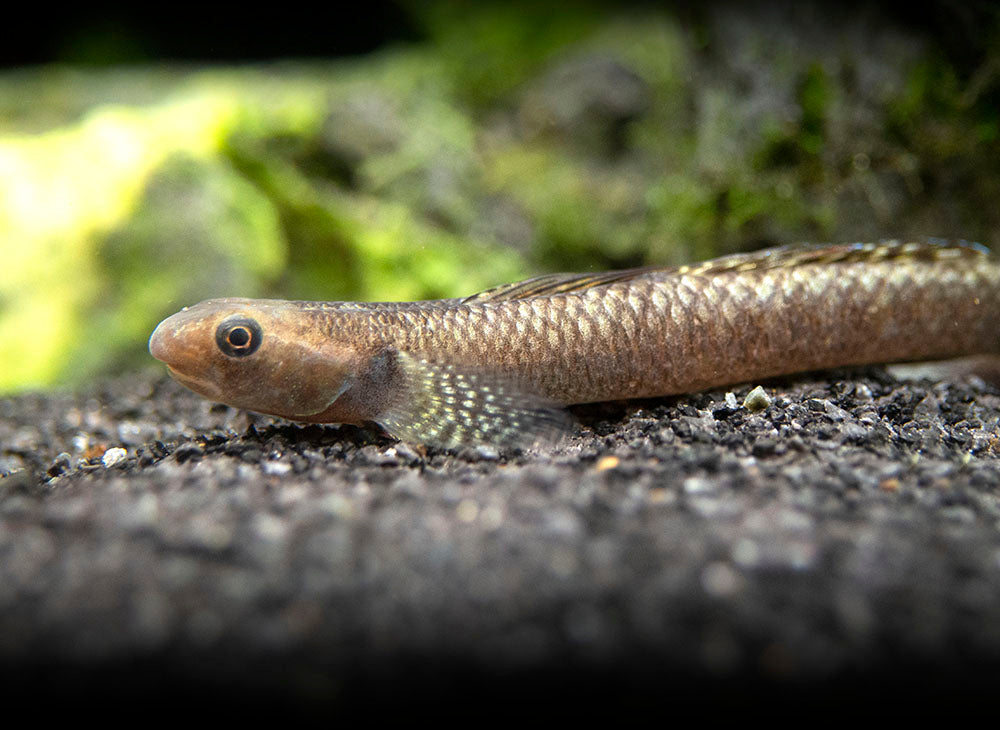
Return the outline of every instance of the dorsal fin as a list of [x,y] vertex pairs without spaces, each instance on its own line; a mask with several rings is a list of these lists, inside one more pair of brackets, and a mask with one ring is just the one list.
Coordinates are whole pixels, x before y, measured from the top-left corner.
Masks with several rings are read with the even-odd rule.
[[989,255],[989,250],[981,245],[964,241],[953,242],[936,239],[920,242],[905,242],[893,240],[873,243],[827,244],[797,244],[726,256],[696,264],[675,267],[671,271],[684,275],[702,275],[736,271],[762,270],[820,264],[871,262],[894,260],[916,260],[935,261],[959,258],[975,258]]
[[596,273],[562,273],[542,275],[517,282],[498,286],[472,295],[463,299],[463,303],[525,299],[540,296],[576,292],[590,288],[629,280],[647,273],[662,270],[658,267],[645,267],[624,270]]
[[652,273],[687,275],[710,275],[728,272],[761,270],[817,264],[854,263],[868,261],[874,262],[900,259],[929,261],[987,256],[991,252],[980,244],[963,241],[955,242],[935,239],[919,242],[886,241],[875,243],[824,244],[796,244],[746,253],[734,254],[691,265],[660,267],[653,266],[598,273],[565,273],[541,275],[518,282],[498,286],[466,297],[462,303],[503,301],[574,292],[630,280]]

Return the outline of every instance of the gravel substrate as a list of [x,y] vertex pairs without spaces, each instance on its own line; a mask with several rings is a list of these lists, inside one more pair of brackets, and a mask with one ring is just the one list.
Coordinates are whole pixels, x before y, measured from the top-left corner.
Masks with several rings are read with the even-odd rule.
[[243,702],[362,708],[370,701],[451,704],[488,698],[556,700],[571,696],[661,702],[711,696],[716,703],[845,693],[937,697],[987,694],[1000,674],[1000,394],[984,384],[902,383],[874,368],[764,383],[771,404],[753,413],[742,404],[750,386],[669,399],[576,408],[576,433],[561,444],[534,452],[503,455],[490,448],[434,453],[355,427],[302,427],[209,404],[166,379],[144,375],[116,379],[77,395],[28,395],[0,401],[0,654],[7,688],[81,698],[240,698]]

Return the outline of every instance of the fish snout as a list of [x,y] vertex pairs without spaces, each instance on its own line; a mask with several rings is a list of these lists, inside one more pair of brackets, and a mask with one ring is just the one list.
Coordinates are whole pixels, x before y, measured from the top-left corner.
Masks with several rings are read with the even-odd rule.
[[183,385],[208,398],[219,401],[223,400],[219,384],[220,375],[204,350],[196,324],[184,311],[165,319],[154,330],[150,337],[148,345],[150,354],[165,364],[171,376]]
[[166,363],[169,355],[169,347],[167,341],[169,337],[166,330],[164,321],[159,324],[154,330],[150,337],[148,345],[149,353],[156,359]]
[[196,333],[192,332],[191,322],[186,318],[183,312],[171,316],[163,320],[154,330],[149,339],[148,347],[151,355],[165,364],[172,369],[180,368],[184,370],[190,369],[191,362],[197,359]]

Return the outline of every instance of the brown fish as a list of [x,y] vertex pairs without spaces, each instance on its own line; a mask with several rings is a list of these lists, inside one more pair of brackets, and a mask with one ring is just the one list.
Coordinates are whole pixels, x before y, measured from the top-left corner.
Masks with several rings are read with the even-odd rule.
[[975,243],[885,243],[787,247],[725,257],[693,266],[636,269],[599,274],[554,274],[505,285],[462,299],[390,303],[304,302],[228,298],[209,300],[187,308],[159,323],[148,346],[178,381],[207,398],[241,408],[308,422],[377,423],[399,439],[446,446],[474,443],[523,446],[567,427],[564,404],[668,395],[798,372],[842,366],[950,358],[1000,352],[1000,262]]

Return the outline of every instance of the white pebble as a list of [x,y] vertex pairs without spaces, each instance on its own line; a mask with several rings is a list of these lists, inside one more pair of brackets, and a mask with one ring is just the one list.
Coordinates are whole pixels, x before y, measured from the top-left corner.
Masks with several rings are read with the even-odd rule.
[[126,449],[118,447],[114,447],[106,450],[102,456],[102,465],[106,468],[110,468],[123,461],[127,458],[127,453]]
[[283,476],[291,472],[292,466],[290,463],[281,461],[265,461],[262,465],[262,469],[265,474],[273,476]]

